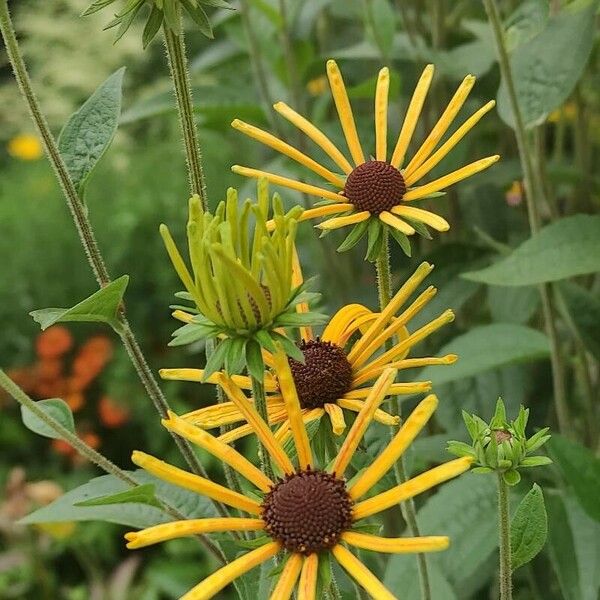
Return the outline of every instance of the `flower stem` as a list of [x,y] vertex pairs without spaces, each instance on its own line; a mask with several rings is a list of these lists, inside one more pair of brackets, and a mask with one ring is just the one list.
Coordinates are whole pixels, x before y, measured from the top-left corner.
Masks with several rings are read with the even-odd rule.
[[198,132],[194,115],[192,92],[185,46],[183,28],[179,34],[174,33],[165,23],[163,27],[166,53],[173,84],[186,157],[187,169],[191,194],[198,194],[201,200],[203,208],[207,210],[208,206],[205,181],[202,166],[202,160]]
[[[251,376],[252,393],[256,410],[264,421],[268,424],[268,414],[265,393],[264,384],[253,376]],[[274,481],[274,474],[270,459],[270,457],[263,444],[259,441],[259,445],[258,449],[261,468],[265,475]]]
[[[129,486],[135,487],[140,484],[128,473],[120,468],[106,457],[88,445],[74,433],[38,406],[37,402],[31,398],[0,369],[0,387],[20,404],[42,421],[62,439],[69,443],[79,454],[95,464],[108,474],[122,481]],[[205,536],[201,534],[200,539],[207,549],[213,553],[222,565],[227,562],[221,550]],[[182,520],[186,517],[173,507],[161,500],[163,508],[177,520]]]
[[[505,43],[503,27],[496,0],[483,0],[484,5],[494,34],[498,59],[502,76],[505,82],[509,100],[515,123],[514,128],[521,165],[523,170],[527,209],[531,233],[535,234],[540,230],[541,222],[539,203],[543,194],[539,187],[534,168],[533,158],[516,91],[508,54]],[[564,367],[560,347],[550,286],[546,283],[539,286],[546,333],[549,339],[551,351],[551,361],[555,408],[559,429],[563,433],[571,435],[571,425],[566,395]]]
[[510,523],[509,500],[508,487],[503,478],[502,473],[497,472],[498,496],[499,539],[500,570],[499,568],[500,600],[512,600],[512,577],[511,556],[510,533]]
[[[0,27],[6,48],[8,57],[13,69],[17,83],[29,109],[32,119],[38,130],[49,160],[66,200],[87,258],[96,280],[101,288],[109,284],[111,280],[86,211],[59,151],[56,141],[42,112],[30,80],[25,63],[18,44],[8,9],[7,0],[0,0]],[[119,334],[140,379],[160,416],[166,417],[169,406],[146,361],[139,345],[122,310],[119,315]],[[176,444],[192,470],[198,474],[206,474],[188,442],[173,434]]]
[[[391,300],[392,294],[391,269],[390,261],[388,232],[384,229],[384,239],[381,251],[376,261],[377,282],[380,310],[384,310]],[[417,559],[422,600],[431,600],[431,588],[429,578],[426,554],[417,554]],[[412,536],[417,537],[421,535],[417,520],[416,509],[413,500],[409,499],[400,505],[403,517]],[[404,454],[394,465],[394,474],[398,486],[408,480]],[[397,397],[392,398],[394,414],[400,416],[400,403]],[[396,431],[393,426],[390,429],[390,436],[394,438]]]

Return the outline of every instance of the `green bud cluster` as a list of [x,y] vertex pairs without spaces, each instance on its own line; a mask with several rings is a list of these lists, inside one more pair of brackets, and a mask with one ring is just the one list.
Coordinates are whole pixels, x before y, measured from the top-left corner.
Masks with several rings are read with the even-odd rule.
[[463,411],[463,420],[471,438],[472,444],[456,441],[448,441],[447,450],[458,457],[467,456],[473,457],[475,466],[473,472],[481,473],[500,472],[508,485],[516,485],[521,479],[518,469],[547,465],[553,463],[548,457],[539,455],[529,456],[550,440],[549,428],[543,428],[528,439],[525,432],[530,410],[521,406],[517,418],[512,421],[507,421],[505,406],[500,397],[497,402],[495,413],[489,424],[478,416]]
[[276,193],[270,201],[267,181],[261,178],[258,182],[258,199],[255,204],[249,199],[239,206],[237,190],[230,188],[227,193],[227,200],[220,203],[214,214],[203,212],[199,196],[190,198],[187,234],[191,271],[186,264],[165,224],[160,229],[168,254],[186,290],[175,295],[191,302],[193,306],[173,306],[189,322],[174,332],[171,345],[189,344],[199,339],[216,338],[220,341],[205,370],[205,379],[223,366],[231,375],[240,372],[245,365],[261,376],[264,369],[260,348],[273,352],[279,342],[290,356],[303,361],[303,355],[291,338],[282,334],[282,330],[323,323],[327,316],[311,312],[298,312],[296,307],[316,299],[320,295],[307,292],[307,282],[296,286],[293,277],[297,220],[303,210],[298,205],[285,213],[281,199]]

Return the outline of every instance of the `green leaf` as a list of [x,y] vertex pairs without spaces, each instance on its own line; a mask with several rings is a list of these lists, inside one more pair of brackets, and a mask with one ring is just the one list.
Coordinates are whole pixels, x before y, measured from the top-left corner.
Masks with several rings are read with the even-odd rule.
[[160,29],[164,17],[163,13],[156,4],[152,4],[152,9],[143,31],[142,40],[143,48],[146,49],[147,47],[154,38]]
[[155,493],[155,484],[149,483],[132,488],[126,491],[81,501],[74,504],[74,506],[83,507],[133,503],[144,504],[161,508],[160,502],[157,499]]
[[459,380],[496,368],[515,363],[536,360],[549,356],[550,352],[548,341],[545,335],[536,330],[519,325],[507,324],[491,324],[474,328],[452,340],[441,349],[438,354],[456,353],[460,357],[456,363],[446,366],[428,366],[419,373],[419,379],[430,380],[436,385],[442,384]]
[[521,501],[511,521],[511,539],[512,567],[514,571],[529,562],[540,552],[546,541],[548,530],[547,516],[542,489],[535,483],[532,488]]
[[[72,433],[75,433],[74,419],[70,407],[62,399],[55,398],[37,401],[36,406],[40,408],[47,416],[52,418],[57,421]],[[53,429],[25,406],[21,406],[21,417],[24,425],[30,430],[39,435],[54,439],[61,439],[61,436]]]
[[35,310],[29,313],[36,322],[40,324],[42,331],[58,322],[105,322],[118,331],[120,327],[117,315],[130,278],[125,274],[71,308],[51,308]]
[[411,257],[412,252],[411,245],[409,238],[403,233],[399,231],[393,227],[388,227],[389,232],[401,248],[404,253],[407,257]]
[[81,190],[98,163],[111,144],[117,130],[121,112],[122,86],[125,68],[123,67],[110,76],[105,82],[101,84],[80,109],[71,116],[65,125],[58,140],[59,150],[75,186]]
[[541,32],[547,22],[549,14],[549,5],[547,0],[524,0],[517,8],[506,21],[506,43],[509,51],[530,40]]
[[190,16],[197,25],[201,33],[206,37],[210,39],[214,39],[214,36],[210,22],[203,8],[199,5],[195,7],[187,0],[183,0],[183,5]]
[[203,382],[206,382],[212,374],[220,370],[223,366],[232,343],[232,338],[227,338],[220,341],[213,352],[208,358],[204,371],[203,378]]
[[479,271],[464,273],[463,278],[492,285],[515,286],[524,286],[559,280],[579,275],[600,271],[600,215],[577,215],[561,219],[545,227],[514,250],[511,254],[488,267]]
[[369,221],[365,220],[355,225],[347,236],[337,249],[337,252],[344,252],[349,250],[356,246],[359,241],[363,238],[367,231],[369,223]]
[[248,340],[246,345],[245,356],[249,374],[260,381],[264,379],[265,367],[262,356],[261,347],[255,340]]
[[[569,314],[585,345],[598,361],[600,359],[600,295],[591,292],[579,285],[572,282],[562,282],[559,289]],[[564,308],[559,302],[559,307],[562,311]]]
[[368,225],[367,250],[365,259],[374,262],[379,255],[383,241],[383,223],[377,218],[372,217],[368,219]]
[[[543,122],[548,115],[568,98],[584,70],[594,43],[595,21],[594,17],[598,4],[598,0],[586,0],[573,3],[549,19],[543,31],[529,41],[518,46],[511,55],[510,61],[518,100],[526,127],[532,127]],[[514,127],[514,120],[504,80],[498,92],[497,100],[498,111],[502,119],[509,125]]]
[[560,435],[553,435],[548,444],[548,448],[554,461],[558,466],[565,480],[569,483],[582,507],[595,521],[600,521],[600,474],[600,460],[588,449]]
[[[87,506],[78,506],[80,502],[129,491],[132,487],[112,475],[105,475],[94,479],[68,492],[50,504],[37,510],[20,520],[20,524],[27,524],[72,521],[104,521],[136,528],[143,528],[170,521],[174,518],[157,507],[145,504],[134,503]],[[142,470],[129,473],[140,486],[151,484],[155,486],[156,497],[160,501],[164,501],[175,507],[187,518],[198,518],[216,516],[216,512],[210,500],[202,496],[156,478]]]
[[367,16],[367,24],[369,32],[384,56],[388,56],[391,51],[394,39],[396,15],[388,0],[373,0],[365,4],[365,10],[370,11],[370,15]]

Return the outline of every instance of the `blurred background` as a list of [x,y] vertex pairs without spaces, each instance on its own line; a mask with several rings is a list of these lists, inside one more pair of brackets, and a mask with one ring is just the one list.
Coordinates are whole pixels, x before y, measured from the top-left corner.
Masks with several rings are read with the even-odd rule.
[[[295,1],[247,0],[232,3],[237,11],[211,10],[215,39],[209,41],[188,23],[187,41],[209,198],[214,207],[230,185],[240,188],[242,197],[253,193],[253,183],[231,174],[230,165],[238,163],[294,176],[294,166],[229,127],[235,117],[278,133],[297,145],[297,133],[269,109],[273,101],[284,100],[314,121],[336,142],[343,140],[324,74],[326,58],[337,58],[345,77],[364,147],[373,147],[372,102],[378,68],[391,67],[389,135],[397,135],[408,99],[424,65],[434,61],[437,73],[415,138],[422,141],[466,73],[479,77],[462,114],[469,114],[497,94],[500,77],[492,37],[482,5],[468,0],[315,0]],[[55,133],[101,82],[121,66],[126,66],[122,119],[115,141],[87,188],[86,203],[112,276],[131,275],[126,297],[128,316],[153,368],[202,365],[203,347],[166,348],[174,325],[168,308],[179,285],[157,231],[163,221],[182,239],[187,208],[187,183],[178,126],[160,36],[142,52],[140,20],[113,46],[114,31],[103,31],[111,10],[80,18],[88,0],[9,1],[37,94]],[[170,437],[165,434],[119,342],[109,329],[85,324],[59,325],[42,333],[27,313],[37,308],[70,306],[96,289],[66,207],[17,90],[4,51],[0,49],[0,365],[35,399],[62,397],[75,413],[77,430],[87,442],[126,469],[134,447],[177,461]],[[69,445],[33,435],[21,422],[19,409],[11,399],[0,395],[0,599],[153,600],[176,598],[214,567],[195,547],[180,539],[140,553],[127,552],[122,541],[123,527],[91,521],[23,526],[17,520],[100,473],[75,455]],[[530,236],[514,132],[492,111],[436,169],[440,175],[482,156],[501,153],[501,162],[428,203],[453,224],[449,233],[414,240],[411,259],[395,247],[392,256],[396,286],[424,259],[437,265],[430,282],[441,290],[415,326],[450,306],[457,314],[456,322],[435,335],[417,354],[434,353],[473,328],[495,322],[543,330],[536,288],[488,286],[461,278],[459,274],[483,268]],[[597,32],[580,76],[562,104],[543,117],[534,132],[539,166],[545,181],[546,203],[541,207],[544,224],[575,213],[596,214],[599,206],[600,84]],[[556,426],[548,354],[533,352],[439,386],[440,408],[427,436],[420,439],[411,457],[413,470],[447,459],[445,441],[464,438],[461,408],[488,419],[500,394],[514,415],[520,402],[531,408],[531,427]],[[458,550],[434,565],[436,600],[495,598],[496,533],[494,484],[470,475],[449,503],[424,499],[419,507],[443,532],[452,527]],[[568,493],[559,470],[548,467],[536,474],[559,500],[549,509],[550,523],[561,521],[561,528],[534,563],[516,574],[517,598],[597,600],[600,581],[600,527]],[[600,281],[595,274],[572,281],[574,304],[556,318],[565,363],[568,401],[578,444],[597,451],[598,358],[600,354]],[[349,301],[377,307],[373,265],[363,260],[364,243],[342,256],[334,251],[345,235],[334,233],[320,241],[310,225],[301,226],[299,249],[307,276],[319,275],[315,288],[323,294],[321,310],[330,314]],[[512,50],[536,36],[567,2],[507,1],[501,3]],[[175,410],[188,410],[209,401],[211,387],[169,382],[163,385]],[[409,600],[417,597],[416,570],[402,558],[390,561],[385,581]],[[303,203],[303,197],[282,189],[286,203]],[[497,341],[489,338],[491,355]]]

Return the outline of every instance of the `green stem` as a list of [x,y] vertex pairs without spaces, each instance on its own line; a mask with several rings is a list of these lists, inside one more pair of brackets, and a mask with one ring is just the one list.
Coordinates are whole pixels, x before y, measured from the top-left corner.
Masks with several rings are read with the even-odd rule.
[[503,478],[502,473],[497,472],[498,496],[499,541],[500,568],[499,566],[500,600],[512,600],[512,577],[511,556],[510,533],[510,517],[509,504],[508,487]]
[[[120,468],[106,457],[88,445],[75,434],[46,412],[5,374],[4,370],[0,369],[0,387],[17,402],[28,410],[55,432],[59,437],[67,442],[81,455],[107,473],[122,481],[129,486],[135,487],[140,484],[125,471]],[[198,536],[202,542],[217,558],[223,565],[227,562],[221,550],[205,536]],[[167,503],[162,502],[163,508],[177,520],[184,520],[185,516]]]
[[[376,262],[377,281],[380,310],[384,310],[391,300],[392,294],[391,269],[389,250],[389,242],[387,230],[384,230],[384,242],[379,256]],[[417,554],[417,560],[419,575],[421,595],[422,600],[431,600],[431,588],[429,578],[426,554]],[[421,536],[416,514],[416,508],[412,499],[401,503],[401,511],[411,535],[417,537]],[[394,465],[394,474],[398,486],[408,480],[404,454]],[[393,412],[400,417],[400,403],[398,397],[392,397]],[[396,433],[396,429],[392,425],[389,436],[394,437]]]
[[[265,392],[263,381],[260,381],[251,375],[252,393],[256,410],[263,420],[268,424],[268,415]],[[275,478],[269,454],[263,444],[259,441],[258,453],[262,471],[272,480],[275,481]]]
[[[543,191],[537,189],[535,172],[533,164],[531,148],[528,142],[526,130],[518,100],[508,54],[505,43],[502,21],[495,0],[483,0],[485,7],[494,35],[501,73],[506,86],[515,124],[514,128],[521,165],[523,170],[527,209],[531,233],[535,234],[541,229],[541,220],[539,206]],[[555,411],[557,416],[559,430],[567,435],[571,434],[571,426],[567,403],[564,369],[556,325],[554,308],[549,284],[540,284],[539,289],[546,332],[550,342]]]
[[[8,9],[7,0],[0,0],[0,27],[9,59],[13,69],[17,83],[29,109],[32,119],[39,132],[47,155],[63,193],[77,230],[88,261],[98,285],[102,288],[109,284],[111,280],[86,211],[60,153],[55,139],[43,114],[31,83],[24,60],[20,51]],[[139,377],[161,418],[165,418],[170,407],[152,372],[149,367],[137,340],[122,310],[119,315],[119,334],[129,357]],[[188,442],[175,434],[171,434],[184,458],[194,473],[206,476],[206,471],[197,458]]]
[[173,84],[181,130],[185,149],[187,169],[191,193],[199,195],[205,211],[208,207],[205,181],[202,166],[202,160],[198,134],[193,107],[193,99],[184,38],[183,27],[179,34],[174,33],[165,22],[163,27],[166,53]]

